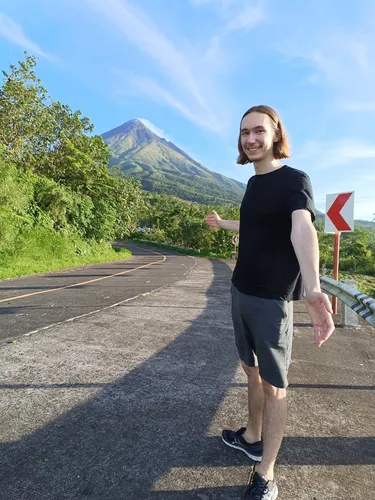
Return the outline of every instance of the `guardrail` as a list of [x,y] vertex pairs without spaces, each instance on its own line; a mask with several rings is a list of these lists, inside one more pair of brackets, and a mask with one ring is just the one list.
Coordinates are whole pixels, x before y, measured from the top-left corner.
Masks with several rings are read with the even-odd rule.
[[358,315],[368,322],[371,326],[375,327],[375,299],[367,295],[362,293],[348,283],[349,281],[351,284],[356,283],[350,280],[345,283],[337,281],[327,276],[320,276],[321,288],[327,293],[334,295],[340,299],[343,305],[342,313],[344,326],[358,327]]

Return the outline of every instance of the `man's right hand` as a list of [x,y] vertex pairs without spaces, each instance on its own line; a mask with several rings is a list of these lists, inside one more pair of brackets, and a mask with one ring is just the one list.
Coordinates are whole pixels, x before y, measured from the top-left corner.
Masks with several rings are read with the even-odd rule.
[[206,223],[213,229],[221,229],[220,222],[222,220],[215,210],[211,214],[206,217]]
[[334,331],[335,327],[332,316],[333,313],[331,305],[327,294],[320,292],[313,292],[306,295],[305,300],[306,308],[314,327],[315,341],[319,348],[328,338],[329,338]]

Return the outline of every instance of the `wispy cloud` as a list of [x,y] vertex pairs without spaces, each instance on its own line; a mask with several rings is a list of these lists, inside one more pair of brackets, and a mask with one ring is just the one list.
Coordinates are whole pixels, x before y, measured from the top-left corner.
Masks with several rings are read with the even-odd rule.
[[175,95],[159,85],[157,82],[150,78],[138,76],[124,72],[116,71],[117,76],[130,85],[132,89],[132,92],[122,90],[122,88],[117,91],[120,98],[123,95],[135,94],[147,96],[150,99],[159,104],[162,103],[176,110],[187,119],[202,128],[221,133],[223,132],[223,124],[215,119],[210,115],[205,114],[200,108],[198,111],[195,105],[195,110],[192,109],[181,100],[175,97]]
[[369,101],[365,102],[355,101],[342,100],[337,102],[338,107],[343,111],[348,112],[359,112],[364,113],[371,112],[375,112],[375,101]]
[[266,19],[266,13],[264,7],[260,4],[256,5],[246,4],[228,23],[226,28],[228,31],[239,30],[243,29],[248,30],[254,27]]
[[[373,90],[375,86],[375,30],[373,25],[367,22],[365,13],[361,23],[344,24],[338,25],[333,21],[326,26],[321,26],[316,23],[312,22],[308,30],[292,28],[288,38],[278,39],[273,47],[292,59],[303,61],[311,70],[308,82],[332,91],[334,95],[334,103],[337,110],[354,112],[373,111],[374,107]],[[295,24],[291,19],[291,25]],[[357,101],[360,95],[360,102]]]
[[325,142],[311,140],[296,151],[295,160],[302,163],[308,160],[316,170],[324,170],[351,164],[356,161],[371,160],[375,159],[375,145],[355,138],[339,138],[341,139]]
[[[150,97],[154,99],[159,99],[178,110],[187,118],[204,127],[217,131],[218,121],[201,85],[186,57],[166,35],[160,31],[146,11],[132,5],[127,0],[109,0],[105,2],[98,0],[85,0],[89,5],[106,18],[121,31],[124,37],[156,62],[159,70],[163,73],[172,89],[167,91],[152,79],[135,76],[131,78],[138,91],[141,90]],[[174,96],[180,94],[180,98]]]
[[165,131],[158,127],[147,119],[143,118],[139,118],[140,121],[150,130],[160,137],[170,141],[170,140],[166,134]]
[[[200,6],[205,5],[212,5],[216,8],[218,8],[223,11],[228,9],[230,7],[238,3],[238,0],[191,0],[191,4]],[[242,0],[240,0],[241,3]]]
[[237,30],[248,30],[254,27],[267,18],[264,2],[256,2],[248,0],[190,0],[193,5],[210,7],[222,18],[225,23],[224,34],[227,34],[232,31]]
[[46,52],[36,43],[27,37],[23,30],[22,26],[18,24],[5,14],[0,12],[0,36],[12,43],[20,46],[34,54],[41,56],[50,60],[56,60],[56,57]]

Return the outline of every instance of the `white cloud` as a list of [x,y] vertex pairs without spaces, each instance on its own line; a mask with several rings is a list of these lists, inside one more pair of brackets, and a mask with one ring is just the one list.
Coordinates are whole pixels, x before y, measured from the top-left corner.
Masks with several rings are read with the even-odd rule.
[[191,3],[197,5],[212,5],[212,3],[215,8],[218,8],[222,10],[226,10],[230,7],[239,2],[237,1],[239,0],[191,0]]
[[205,6],[210,6],[225,22],[224,34],[227,34],[232,31],[244,29],[248,30],[259,24],[261,22],[266,18],[266,14],[263,1],[258,3],[250,2],[250,0],[192,0],[192,5]]
[[139,118],[139,119],[147,128],[160,137],[170,141],[170,140],[164,131],[155,125],[147,119],[143,118]]
[[[339,25],[327,16],[326,25],[322,25],[312,19],[308,29],[302,29],[308,20],[300,18],[301,11],[290,20],[291,29],[288,37],[278,38],[274,44],[274,48],[290,58],[302,62],[310,67],[311,72],[307,80],[313,84],[325,88],[333,93],[336,109],[340,111],[360,112],[374,110],[373,90],[375,86],[375,30],[373,25],[366,20],[372,16],[363,14],[363,18],[360,23],[343,24]],[[358,96],[360,96],[360,101],[358,104]]]
[[343,166],[356,161],[375,159],[375,145],[355,138],[342,138],[337,140],[326,142],[311,140],[307,142],[304,146],[296,151],[295,157],[296,161],[302,162],[307,160],[314,165],[317,170],[323,170]]
[[[106,18],[121,31],[124,36],[140,50],[144,52],[156,62],[159,70],[167,77],[169,84],[174,90],[164,90],[160,85],[149,79],[141,77],[134,77],[130,79],[135,85],[138,91],[142,89],[144,93],[153,98],[157,98],[178,110],[187,118],[203,127],[216,131],[218,126],[218,120],[206,97],[199,78],[196,77],[192,68],[183,52],[178,50],[173,41],[167,38],[157,27],[145,11],[135,7],[125,0],[109,0],[105,2],[98,0],[85,0],[89,5]],[[174,94],[182,96],[177,98]]]
[[10,42],[20,46],[36,55],[52,60],[56,59],[54,55],[49,54],[44,51],[34,42],[27,37],[23,31],[22,26],[13,21],[11,18],[0,12],[0,36],[1,36]]
[[244,29],[248,30],[259,24],[261,22],[266,19],[266,14],[264,9],[262,5],[259,4],[254,6],[250,5],[245,5],[242,10],[229,21],[227,25],[227,30],[239,30]]
[[375,112],[375,101],[369,101],[365,102],[355,101],[351,102],[346,100],[342,100],[337,102],[337,105],[340,110],[347,112]]
[[207,49],[202,57],[204,64],[209,64],[212,68],[212,66],[220,69],[223,67],[222,62],[223,64],[222,57],[222,50],[220,42],[220,37],[214,36],[209,40]]
[[175,109],[183,116],[200,127],[221,133],[222,131],[221,123],[215,120],[201,111],[197,113],[193,111],[184,103],[167,90],[163,88],[151,79],[137,76],[123,74],[124,79],[132,85],[134,91],[147,96],[151,99],[160,104],[161,102]]

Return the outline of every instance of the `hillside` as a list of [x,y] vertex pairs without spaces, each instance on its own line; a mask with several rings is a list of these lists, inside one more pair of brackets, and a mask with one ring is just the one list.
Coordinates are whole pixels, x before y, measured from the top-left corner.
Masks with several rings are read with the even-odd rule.
[[134,119],[102,135],[104,141],[108,144],[112,157],[110,161],[110,168],[117,166],[124,172],[128,173],[141,180],[143,188],[149,191],[177,196],[183,199],[208,204],[240,203],[247,185],[210,170],[203,166],[174,144],[158,136],[146,127],[140,120]]
[[375,221],[363,220],[355,220],[355,224],[357,227],[361,227],[365,229],[375,229]]

